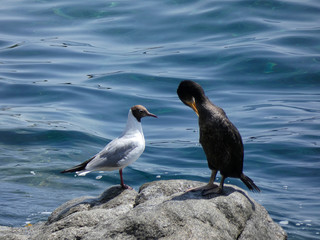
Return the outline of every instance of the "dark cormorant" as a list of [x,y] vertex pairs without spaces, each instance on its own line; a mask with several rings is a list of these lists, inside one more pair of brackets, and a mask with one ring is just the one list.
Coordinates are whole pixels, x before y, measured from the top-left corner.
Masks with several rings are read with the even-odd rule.
[[[260,190],[249,177],[243,174],[243,161],[244,153],[242,139],[240,134],[236,127],[231,123],[223,109],[213,104],[205,94],[201,86],[197,83],[192,81],[187,80],[181,82],[177,90],[177,93],[181,101],[195,111],[199,118],[200,138],[200,142],[207,157],[208,165],[212,172],[210,180],[208,184],[199,188],[191,189],[191,191],[202,190],[202,194],[205,195],[212,193],[221,193],[223,189],[224,181],[227,177],[240,178],[245,185],[251,190],[260,192]],[[221,179],[219,187],[213,183],[218,171],[220,171]]]

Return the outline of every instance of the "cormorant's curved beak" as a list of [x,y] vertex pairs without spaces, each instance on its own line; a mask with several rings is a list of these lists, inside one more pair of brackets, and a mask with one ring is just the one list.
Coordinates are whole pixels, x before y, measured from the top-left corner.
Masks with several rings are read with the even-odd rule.
[[191,102],[186,102],[188,106],[189,106],[194,110],[198,117],[199,117],[199,115],[198,111],[196,107],[195,101],[194,100]]

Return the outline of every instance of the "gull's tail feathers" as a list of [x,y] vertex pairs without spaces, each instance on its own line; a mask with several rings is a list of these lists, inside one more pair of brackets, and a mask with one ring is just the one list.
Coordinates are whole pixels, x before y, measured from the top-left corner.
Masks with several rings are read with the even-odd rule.
[[84,176],[88,173],[91,172],[85,169],[88,163],[93,159],[94,159],[95,156],[93,157],[86,161],[69,169],[67,169],[60,172],[62,173],[75,172],[80,176]]

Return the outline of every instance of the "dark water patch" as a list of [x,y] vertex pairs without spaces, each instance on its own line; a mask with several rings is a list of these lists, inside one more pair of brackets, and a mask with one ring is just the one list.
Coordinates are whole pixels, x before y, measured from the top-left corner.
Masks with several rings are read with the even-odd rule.
[[[97,141],[95,137],[89,136],[83,132],[56,130],[45,130],[43,129],[30,128],[26,129],[14,129],[0,130],[0,143],[10,145],[30,146],[43,145],[49,145],[57,147],[62,147],[68,144],[70,148],[73,144],[78,144],[84,142],[89,143],[89,142],[93,143]],[[73,139],[78,139],[78,142],[73,142]]]

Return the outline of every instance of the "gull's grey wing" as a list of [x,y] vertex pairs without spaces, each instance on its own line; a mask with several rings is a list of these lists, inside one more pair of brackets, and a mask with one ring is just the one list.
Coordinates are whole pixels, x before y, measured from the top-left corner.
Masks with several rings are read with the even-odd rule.
[[119,169],[126,166],[137,159],[142,153],[144,149],[144,146],[140,146],[137,142],[130,140],[130,139],[116,138],[105,147],[102,151],[98,153],[92,161],[87,165],[86,170],[104,170],[108,171],[112,170]]

